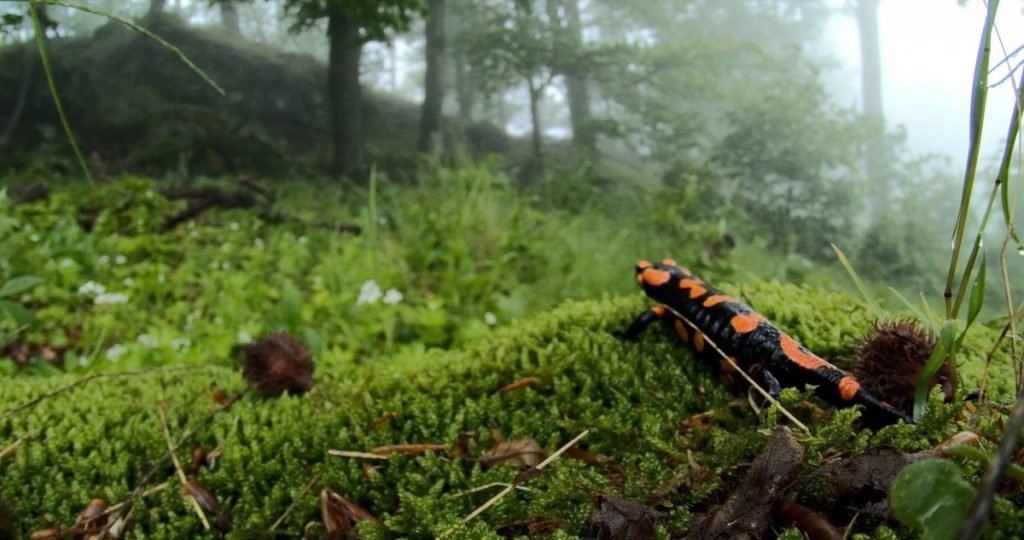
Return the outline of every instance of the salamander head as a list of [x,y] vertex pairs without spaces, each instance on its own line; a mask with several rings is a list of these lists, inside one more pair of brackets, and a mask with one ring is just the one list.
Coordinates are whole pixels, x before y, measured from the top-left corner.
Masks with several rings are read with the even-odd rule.
[[690,273],[687,269],[678,267],[675,261],[671,259],[666,259],[661,262],[652,263],[644,260],[638,261],[636,267],[636,282],[647,291],[658,288],[669,282],[674,278],[679,279],[690,277]]

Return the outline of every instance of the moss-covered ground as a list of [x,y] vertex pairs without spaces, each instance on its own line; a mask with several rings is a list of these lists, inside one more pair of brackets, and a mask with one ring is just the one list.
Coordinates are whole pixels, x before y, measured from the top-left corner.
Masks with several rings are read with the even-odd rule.
[[[288,537],[319,533],[318,490],[327,488],[359,504],[382,521],[362,524],[358,532],[367,538],[424,538],[438,536],[454,526],[451,538],[488,538],[531,535],[530,524],[545,523],[552,538],[575,537],[585,531],[596,493],[608,493],[643,503],[661,487],[659,528],[662,538],[683,535],[697,511],[709,511],[742,476],[743,467],[766,442],[777,415],[756,416],[719,382],[716,369],[698,362],[665,331],[653,331],[634,344],[614,336],[647,302],[638,295],[570,303],[500,329],[457,350],[424,352],[391,362],[334,365],[317,371],[315,388],[307,395],[264,398],[251,392],[198,433],[178,454],[188,464],[191,447],[223,449],[215,467],[195,474],[219,499],[233,525],[235,538],[272,537],[265,532],[294,501],[294,507],[276,531]],[[166,448],[157,411],[165,406],[174,438],[219,406],[214,398],[217,389],[231,396],[245,387],[238,370],[212,365],[187,371],[157,371],[142,375],[98,378],[0,421],[2,446],[26,435],[34,435],[0,463],[0,501],[18,539],[50,524],[70,525],[92,498],[121,502]],[[742,296],[813,350],[831,358],[850,352],[851,343],[868,329],[870,319],[860,304],[844,296],[785,285],[757,282],[726,290]],[[928,414],[918,426],[895,426],[875,432],[854,429],[852,410],[823,420],[794,405],[793,410],[812,427],[810,436],[794,431],[808,453],[804,484],[822,459],[860,452],[870,444],[894,444],[908,451],[928,448],[967,426],[958,404],[942,405],[935,394]],[[512,462],[488,467],[476,460],[502,438],[511,441],[530,436],[549,453],[586,429],[596,429],[577,445],[590,453],[566,455],[464,527],[459,521],[501,487],[465,493],[473,488],[512,481],[519,471]],[[169,463],[158,471],[152,483],[172,485],[138,501],[130,528],[132,537],[211,538],[177,488],[174,470]],[[71,376],[11,379],[0,386],[0,412],[73,381]],[[374,460],[329,456],[328,450],[369,451],[379,446],[417,443],[443,444],[446,450]],[[967,365],[978,365],[996,333],[979,327],[965,347]],[[664,493],[665,483],[690,469],[709,472]],[[789,496],[813,508],[821,505],[812,489],[796,487]],[[861,519],[853,530],[884,535],[893,532]],[[1016,509],[1002,500],[1003,526],[1010,532]],[[1006,356],[997,356],[993,380],[1002,380],[1008,368]],[[535,383],[501,394],[501,387],[530,376]],[[714,414],[696,427],[686,419],[709,410]],[[317,486],[301,497],[299,492],[318,474]],[[793,406],[801,397],[787,392],[787,401]],[[966,387],[978,376],[967,369]],[[991,449],[982,424],[983,448]],[[964,471],[978,474],[969,462]]]

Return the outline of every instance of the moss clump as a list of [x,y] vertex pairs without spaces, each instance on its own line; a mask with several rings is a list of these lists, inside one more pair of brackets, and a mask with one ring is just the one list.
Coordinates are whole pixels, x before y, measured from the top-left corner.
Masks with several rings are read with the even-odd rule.
[[[368,538],[433,537],[450,528],[495,492],[460,493],[492,482],[510,482],[518,471],[512,463],[488,468],[455,452],[474,458],[491,449],[500,435],[508,440],[530,436],[550,452],[586,428],[598,428],[579,445],[602,458],[595,460],[562,458],[529,484],[530,492],[515,491],[469,525],[457,527],[453,538],[498,538],[497,530],[524,530],[540,516],[560,525],[555,537],[572,537],[584,531],[597,493],[608,493],[639,502],[688,468],[707,470],[706,477],[662,497],[675,507],[663,513],[659,526],[674,537],[687,529],[693,509],[704,508],[718,478],[734,484],[743,474],[734,466],[752,458],[768,440],[764,425],[741,407],[725,408],[736,397],[724,390],[712,368],[697,361],[666,332],[651,331],[637,343],[621,342],[612,335],[648,304],[640,295],[569,304],[503,329],[459,351],[429,351],[410,360],[364,366],[340,364],[318,366],[316,386],[307,395],[269,399],[250,394],[201,431],[188,446],[223,449],[215,468],[195,474],[219,499],[238,533],[267,530],[315,474],[322,475],[318,487],[302,497],[277,531],[297,537],[307,523],[319,521],[317,490],[329,488],[378,516],[382,524],[363,523],[359,530]],[[0,421],[0,446],[41,429],[0,466],[0,496],[17,538],[27,536],[43,522],[69,525],[92,498],[121,501],[165,449],[156,404],[165,403],[175,437],[215,408],[214,390],[232,394],[245,386],[237,371],[212,366],[195,370],[100,379]],[[842,296],[758,282],[742,291],[759,309],[812,348],[828,354],[843,353],[870,324],[860,305]],[[135,507],[132,534],[155,537],[210,538],[175,487],[149,495]],[[812,424],[813,435],[803,440],[811,464],[825,451],[860,451],[872,436],[850,428],[851,415],[841,414],[829,422]],[[443,443],[449,451],[371,461],[328,456],[328,449],[367,451],[377,447],[404,443]],[[0,403],[15,405],[69,382],[67,377],[44,379],[14,379],[0,386]],[[704,411],[719,410],[708,431],[685,429],[685,420]],[[929,442],[944,433],[908,427],[899,436]],[[503,394],[499,388],[528,376],[538,382]],[[157,474],[155,483],[175,480],[170,465]],[[189,462],[187,449],[178,456]]]

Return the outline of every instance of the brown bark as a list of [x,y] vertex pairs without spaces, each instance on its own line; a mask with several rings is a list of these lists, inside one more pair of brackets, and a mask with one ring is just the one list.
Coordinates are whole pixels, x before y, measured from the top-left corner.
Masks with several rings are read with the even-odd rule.
[[429,16],[426,26],[426,69],[424,83],[425,93],[421,111],[420,130],[418,144],[418,149],[422,152],[437,154],[441,149],[441,116],[444,90],[442,77],[445,42],[445,0],[429,0]]
[[[566,73],[566,83],[567,99],[570,111],[570,119],[573,135],[573,140],[576,145],[586,148],[591,148],[594,144],[594,135],[589,125],[591,113],[589,91],[586,79],[575,73]],[[577,49],[582,48],[582,30],[578,0],[565,0],[567,31]]]
[[329,48],[328,83],[328,95],[332,140],[332,171],[336,176],[350,175],[359,169],[363,162],[365,149],[365,135],[363,127],[362,106],[362,93],[359,77],[362,45],[359,38],[358,27],[338,10],[333,10],[329,16],[328,28]]
[[224,0],[219,4],[221,13],[222,23],[226,29],[235,34],[240,34],[240,22],[239,18],[238,7],[234,1]]
[[532,123],[532,145],[536,168],[538,171],[543,169],[542,143],[542,131],[539,110],[539,105],[541,88],[537,86],[531,77],[527,77],[527,82],[530,101],[530,111]]

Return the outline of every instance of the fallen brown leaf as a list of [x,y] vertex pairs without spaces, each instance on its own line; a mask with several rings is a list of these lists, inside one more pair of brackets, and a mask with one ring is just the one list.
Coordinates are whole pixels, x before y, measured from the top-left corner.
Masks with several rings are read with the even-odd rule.
[[597,503],[591,514],[590,527],[585,538],[600,540],[653,540],[657,538],[656,529],[657,515],[646,506],[610,495],[602,494],[598,496]]
[[842,540],[843,534],[824,516],[801,505],[793,503],[785,503],[777,510],[782,525],[787,526],[795,525],[810,540]]
[[532,377],[528,377],[515,381],[503,387],[498,390],[499,394],[504,394],[511,391],[527,387],[536,383],[539,382],[539,379]]
[[787,428],[777,427],[773,433],[772,438],[751,464],[743,480],[717,512],[696,526],[685,538],[693,540],[753,540],[762,538],[769,525],[773,507],[779,502],[796,478],[803,466],[803,450]]
[[532,437],[527,436],[517,440],[500,442],[481,456],[478,461],[484,465],[493,466],[509,463],[514,463],[521,467],[533,467],[540,463],[547,455],[547,454]]
[[349,533],[356,524],[362,521],[371,521],[379,523],[377,518],[361,507],[332,491],[326,489],[321,491],[319,496],[320,500],[321,517],[326,539],[331,540],[341,540]]

